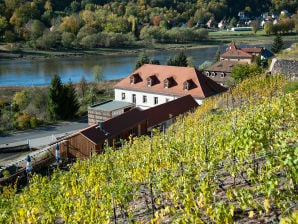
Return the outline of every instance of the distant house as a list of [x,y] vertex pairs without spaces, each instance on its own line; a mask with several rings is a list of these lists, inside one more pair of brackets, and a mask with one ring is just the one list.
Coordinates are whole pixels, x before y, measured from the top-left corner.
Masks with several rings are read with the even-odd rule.
[[222,60],[224,61],[219,61],[208,67],[203,70],[203,73],[208,77],[220,84],[226,87],[231,86],[232,82],[233,84],[233,79],[231,76],[231,72],[234,67],[240,62],[236,61],[232,61]]
[[266,49],[262,47],[245,47],[241,48],[236,46],[235,42],[231,42],[229,46],[227,47],[226,51],[221,54],[220,56],[220,60],[234,61],[243,62],[250,64],[252,63],[255,57],[260,56],[264,58],[268,58],[274,55],[269,51]]
[[69,157],[84,158],[90,157],[94,153],[102,153],[105,146],[110,146],[116,148],[121,146],[121,140],[128,140],[130,136],[134,137],[146,134],[154,128],[159,128],[164,131],[173,123],[178,116],[194,110],[198,105],[191,95],[187,95],[177,99],[143,111],[138,108],[134,108],[118,116],[91,126],[84,129],[76,133],[61,139],[65,143],[60,145],[62,152],[67,152]]
[[139,108],[146,109],[165,103],[189,94],[195,99],[198,104],[202,104],[203,100],[208,97],[218,94],[227,90],[227,89],[207,77],[201,72],[192,67],[184,67],[160,65],[145,64],[126,77],[116,84],[114,88],[115,94],[115,100],[133,103]]

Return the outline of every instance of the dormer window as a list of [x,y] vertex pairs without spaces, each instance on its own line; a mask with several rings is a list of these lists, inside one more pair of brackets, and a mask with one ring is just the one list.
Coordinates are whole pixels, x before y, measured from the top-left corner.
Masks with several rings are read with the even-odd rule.
[[183,85],[183,90],[185,90],[186,91],[190,89],[190,82],[188,80],[184,82]]
[[141,79],[138,73],[134,73],[136,74],[132,74],[130,77],[130,82],[131,86],[133,84],[139,83],[137,82],[141,81]]
[[146,79],[147,83],[148,88],[149,87],[159,83],[159,81],[156,75],[152,75],[150,76]]
[[152,86],[152,80],[149,76],[147,79],[147,85],[148,87]]
[[135,82],[135,78],[136,77],[132,76],[130,78],[130,84],[134,84]]
[[205,71],[207,72],[205,73],[208,78],[210,75],[209,71]]
[[169,80],[167,78],[164,82],[164,88],[169,88]]
[[211,76],[214,77],[215,77],[216,73],[215,75],[215,72],[211,72]]
[[224,78],[225,77],[225,73],[223,71],[220,75],[221,78]]

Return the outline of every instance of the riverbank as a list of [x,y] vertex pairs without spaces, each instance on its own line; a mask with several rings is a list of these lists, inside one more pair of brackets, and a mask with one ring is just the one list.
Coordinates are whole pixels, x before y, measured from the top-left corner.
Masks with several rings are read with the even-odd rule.
[[[45,58],[62,57],[94,55],[134,55],[144,51],[150,52],[185,49],[198,49],[225,45],[232,41],[243,44],[251,45],[270,44],[276,36],[272,35],[265,35],[263,31],[258,31],[256,35],[249,31],[238,31],[234,32],[228,31],[209,32],[209,39],[205,41],[179,44],[175,43],[174,44],[160,43],[145,43],[142,41],[137,42],[133,45],[124,47],[112,48],[79,49],[49,50],[39,50],[31,48],[19,47],[21,45],[9,43],[0,45],[0,59],[24,59]],[[282,35],[284,42],[293,42],[297,41],[298,34]]]
[[[15,94],[15,93],[20,92],[23,90],[33,88],[48,88],[48,86],[36,86],[32,87],[24,86],[5,86],[1,87],[0,85],[0,108],[1,106],[1,102],[4,103],[11,103]],[[119,82],[119,79],[115,79],[117,80],[108,80],[98,83],[91,82],[87,83],[89,86],[94,85],[99,89],[112,89],[114,85],[118,82]],[[80,83],[73,83],[77,91],[78,91]]]

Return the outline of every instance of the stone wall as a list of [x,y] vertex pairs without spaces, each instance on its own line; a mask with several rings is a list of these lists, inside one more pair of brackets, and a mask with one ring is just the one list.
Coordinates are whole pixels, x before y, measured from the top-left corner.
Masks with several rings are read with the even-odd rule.
[[271,63],[269,71],[272,73],[270,74],[283,74],[285,75],[287,79],[298,79],[298,59],[286,59],[274,58]]

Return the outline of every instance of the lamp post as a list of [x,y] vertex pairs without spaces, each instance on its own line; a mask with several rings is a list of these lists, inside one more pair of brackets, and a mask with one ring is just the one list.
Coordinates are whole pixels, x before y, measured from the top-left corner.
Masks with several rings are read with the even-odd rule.
[[55,150],[56,148],[55,153],[56,163],[59,164],[60,160],[60,148],[58,143],[57,142],[56,146]]
[[27,155],[25,159],[26,161],[26,170],[27,176],[31,174],[33,167],[32,169],[31,159],[30,155]]

